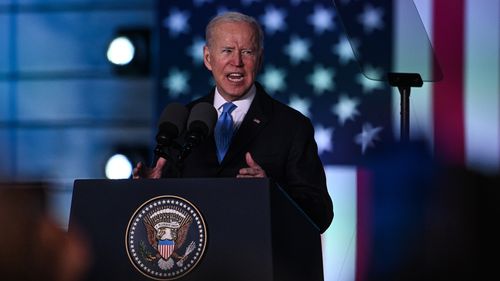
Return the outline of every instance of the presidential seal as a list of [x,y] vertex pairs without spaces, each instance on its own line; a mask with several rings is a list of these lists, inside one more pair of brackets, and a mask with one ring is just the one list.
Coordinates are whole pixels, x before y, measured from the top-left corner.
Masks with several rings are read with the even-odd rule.
[[206,245],[206,226],[202,216],[198,209],[188,201],[180,197],[167,195],[154,198],[144,203],[135,211],[130,220],[127,228],[125,240],[127,253],[131,262],[135,268],[147,277],[157,280],[174,280],[188,274],[199,262],[203,256]]

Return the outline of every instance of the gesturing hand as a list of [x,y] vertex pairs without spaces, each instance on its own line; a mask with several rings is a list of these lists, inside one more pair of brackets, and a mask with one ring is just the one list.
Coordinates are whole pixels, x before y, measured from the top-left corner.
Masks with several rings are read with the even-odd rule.
[[266,177],[266,173],[265,172],[261,167],[261,166],[256,163],[249,152],[248,151],[245,155],[245,159],[248,166],[247,168],[243,168],[239,170],[239,175],[238,173],[237,178],[254,178],[252,177],[262,178]]
[[151,168],[147,167],[141,162],[139,162],[136,166],[133,171],[133,178],[135,179],[144,178],[153,179],[157,179],[161,178],[163,168],[165,165],[167,160],[164,158],[160,157],[157,161],[155,167]]

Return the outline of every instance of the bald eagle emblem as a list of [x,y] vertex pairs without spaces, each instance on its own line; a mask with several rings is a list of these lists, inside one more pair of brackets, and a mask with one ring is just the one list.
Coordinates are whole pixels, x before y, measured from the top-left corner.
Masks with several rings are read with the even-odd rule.
[[161,196],[148,201],[136,210],[129,223],[127,231],[127,252],[134,267],[146,276],[159,280],[173,280],[185,275],[195,267],[202,257],[206,244],[206,227],[203,219],[197,208],[185,199],[174,196]]

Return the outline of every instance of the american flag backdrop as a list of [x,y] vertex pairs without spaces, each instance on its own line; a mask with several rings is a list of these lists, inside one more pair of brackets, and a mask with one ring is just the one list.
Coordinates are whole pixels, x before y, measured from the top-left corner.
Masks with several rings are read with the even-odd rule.
[[[173,100],[187,102],[198,96],[207,94],[213,83],[209,74],[202,62],[202,47],[204,43],[204,27],[212,17],[219,13],[229,10],[239,11],[255,17],[261,24],[265,33],[264,48],[264,64],[257,79],[272,96],[298,110],[311,119],[315,127],[319,152],[324,164],[354,164],[365,154],[370,153],[379,143],[392,137],[390,122],[391,114],[391,89],[384,83],[374,82],[365,78],[359,68],[331,0],[313,1],[302,0],[282,1],[258,1],[254,0],[228,1],[160,1],[161,25],[160,47],[160,107]],[[360,26],[382,36],[384,42],[390,40],[391,33],[390,24],[382,26],[384,18],[390,18],[390,8],[373,6],[360,6],[355,11]],[[377,60],[390,61],[391,51],[374,56]]]
[[[425,83],[422,88],[412,89],[410,105],[410,137],[425,140],[439,156],[448,161],[484,171],[498,172],[500,165],[500,84],[500,36],[499,32],[500,0],[389,0],[379,1],[357,0],[336,0],[335,4],[343,9],[341,15],[331,0],[233,0],[229,1],[211,0],[158,0],[158,58],[155,64],[158,75],[157,116],[165,105],[173,101],[188,102],[207,93],[214,84],[202,61],[205,26],[212,17],[224,11],[239,11],[255,17],[261,24],[265,34],[263,67],[257,79],[272,96],[298,110],[311,119],[315,127],[319,153],[327,171],[328,187],[334,203],[335,217],[333,224],[323,235],[325,280],[355,280],[357,188],[360,177],[356,166],[372,153],[398,139],[400,120],[399,92],[386,83],[367,79],[364,75],[382,77],[388,65],[404,69],[413,53],[423,51],[409,48],[405,42],[412,37],[408,31],[412,26],[404,16],[408,8],[417,9],[434,48],[444,79],[437,83]],[[361,35],[372,39],[368,47],[362,37],[350,42],[340,20],[340,16]],[[352,50],[353,46],[360,49],[365,48],[362,70]],[[432,74],[435,66],[430,56],[425,63]]]

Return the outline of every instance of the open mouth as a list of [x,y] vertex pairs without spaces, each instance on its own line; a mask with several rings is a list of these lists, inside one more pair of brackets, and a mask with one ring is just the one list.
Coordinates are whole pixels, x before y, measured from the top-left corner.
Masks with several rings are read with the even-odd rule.
[[239,82],[243,81],[244,75],[240,73],[231,73],[227,75],[227,79],[232,82]]

